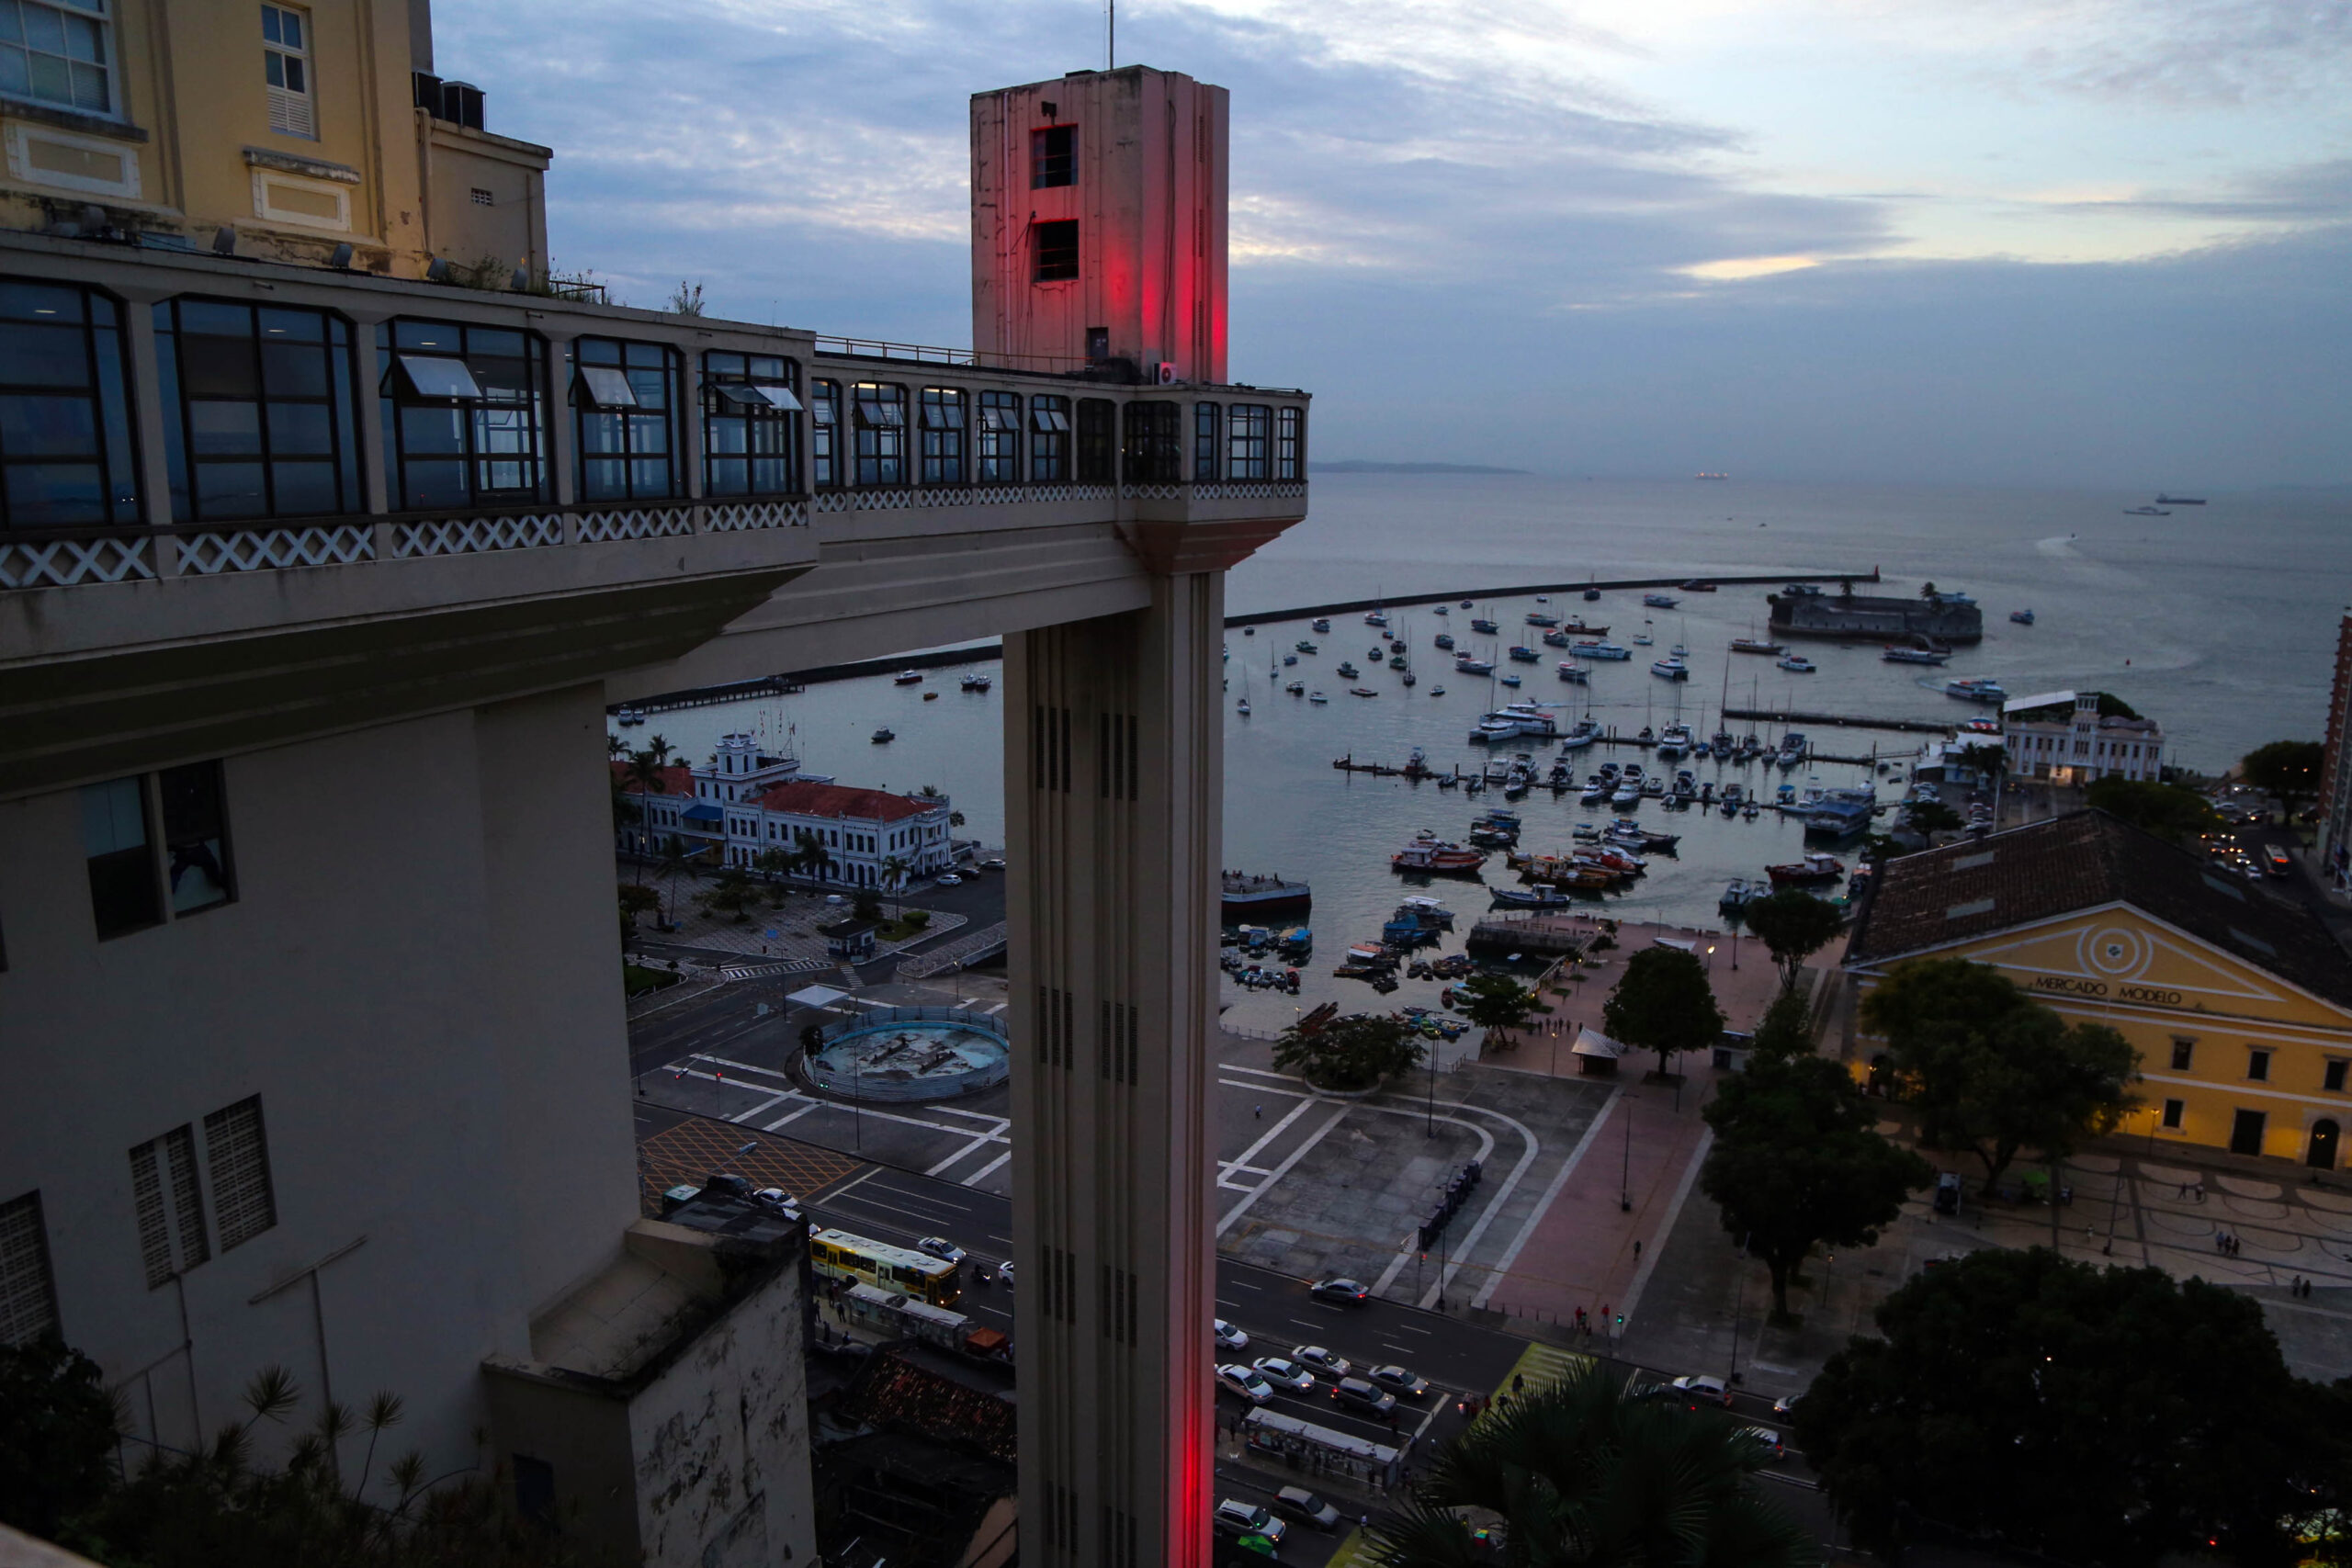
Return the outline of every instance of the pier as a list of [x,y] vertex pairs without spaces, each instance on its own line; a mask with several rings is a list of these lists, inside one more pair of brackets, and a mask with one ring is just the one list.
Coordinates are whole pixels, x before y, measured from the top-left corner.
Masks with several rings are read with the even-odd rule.
[[1547,913],[1490,914],[1475,922],[1465,940],[1465,949],[1569,957],[1580,953],[1590,941],[1593,929],[1589,919]]
[[1870,717],[1758,708],[1726,707],[1721,710],[1723,718],[1758,721],[1788,727],[1798,726],[1871,728],[1912,733],[1944,735],[1958,731],[1958,722]]

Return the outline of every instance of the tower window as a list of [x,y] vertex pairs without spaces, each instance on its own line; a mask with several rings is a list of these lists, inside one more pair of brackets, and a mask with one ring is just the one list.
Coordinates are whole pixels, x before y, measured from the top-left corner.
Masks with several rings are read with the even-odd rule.
[[1035,227],[1035,279],[1038,282],[1076,279],[1079,276],[1079,223],[1075,219],[1037,223]]
[[308,18],[302,11],[266,4],[261,6],[265,49],[264,55],[271,130],[309,138],[316,136],[309,77]]
[[1075,184],[1075,146],[1076,128],[1072,126],[1055,126],[1032,132],[1032,188],[1067,186]]

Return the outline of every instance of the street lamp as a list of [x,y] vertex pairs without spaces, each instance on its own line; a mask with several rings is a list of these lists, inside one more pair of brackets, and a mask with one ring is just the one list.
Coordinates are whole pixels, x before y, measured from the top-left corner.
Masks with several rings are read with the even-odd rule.
[[1621,1213],[1630,1213],[1630,1151],[1634,1109],[1632,1100],[1628,1098],[1625,1102],[1626,1110],[1626,1125],[1621,1177]]

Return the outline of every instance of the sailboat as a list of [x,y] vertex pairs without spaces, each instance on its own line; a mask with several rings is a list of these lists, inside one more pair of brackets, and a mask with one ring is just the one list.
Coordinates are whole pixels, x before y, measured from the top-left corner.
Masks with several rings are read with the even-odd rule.
[[1637,646],[1654,646],[1654,637],[1651,631],[1652,620],[1645,618],[1643,632],[1634,635],[1631,640]]

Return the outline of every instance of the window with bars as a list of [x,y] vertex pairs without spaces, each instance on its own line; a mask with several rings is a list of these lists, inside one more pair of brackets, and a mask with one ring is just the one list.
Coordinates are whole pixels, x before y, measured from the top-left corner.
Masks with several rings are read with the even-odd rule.
[[149,1289],[155,1289],[209,1260],[211,1255],[198,1178],[193,1129],[185,1123],[159,1137],[133,1146],[128,1153],[141,1256]]
[[321,310],[183,298],[153,307],[167,456],[175,517],[202,522],[341,513],[361,511],[350,329],[341,317]]
[[109,118],[118,114],[112,79],[113,44],[107,0],[0,0],[0,93]]
[[1070,399],[1062,395],[1040,394],[1030,399],[1031,480],[1038,483],[1063,482],[1069,479],[1069,446],[1071,438]]
[[0,528],[135,523],[141,517],[125,343],[119,303],[89,289],[53,283],[0,279]]
[[273,1227],[277,1223],[261,1100],[257,1095],[207,1114],[204,1123],[208,1169],[221,1250],[225,1252]]
[[546,499],[544,399],[546,355],[543,342],[529,333],[413,319],[379,323],[379,402],[390,504],[395,511],[538,503]]
[[1272,410],[1262,405],[1235,405],[1227,411],[1227,476],[1234,480],[1262,480],[1269,478]]
[[799,489],[797,453],[799,400],[797,366],[786,357],[707,350],[703,358],[706,447],[706,493],[716,497],[792,493]]
[[1076,423],[1077,478],[1080,483],[1116,483],[1117,479],[1117,432],[1114,402],[1106,399],[1080,399],[1078,403]]
[[1066,125],[1033,130],[1031,141],[1033,189],[1072,186],[1075,180],[1076,127]]
[[1038,282],[1077,279],[1080,275],[1080,243],[1079,222],[1074,219],[1035,223],[1033,230],[1034,255],[1034,279]]
[[56,1304],[54,1282],[40,1193],[36,1189],[0,1204],[0,1345],[22,1347],[61,1332]]
[[1277,412],[1274,476],[1277,480],[1296,480],[1303,478],[1304,467],[1303,431],[1304,411],[1295,407],[1283,407]]
[[820,378],[812,380],[810,408],[811,476],[814,489],[838,488],[844,481],[838,443],[842,419],[842,387],[838,381]]
[[1218,403],[1204,401],[1194,404],[1193,478],[1196,483],[1214,483],[1221,478],[1222,409]]
[[680,493],[675,390],[684,363],[678,352],[663,344],[583,337],[574,342],[572,383],[580,450],[580,491],[582,501],[672,498]]
[[964,391],[952,389],[926,388],[920,390],[921,482],[926,485],[959,485],[966,482],[965,456],[966,432]]
[[900,386],[861,382],[852,388],[855,416],[855,483],[862,487],[903,484],[906,478],[905,462],[906,390]]
[[307,12],[267,3],[261,6],[265,73],[270,130],[314,140],[316,134],[310,66],[310,23]]
[[1123,478],[1130,483],[1175,483],[1182,479],[1182,405],[1172,401],[1138,400],[1126,403],[1124,415]]
[[1015,393],[985,389],[978,394],[978,420],[975,434],[976,479],[982,484],[1012,484],[1020,482],[1021,397]]

